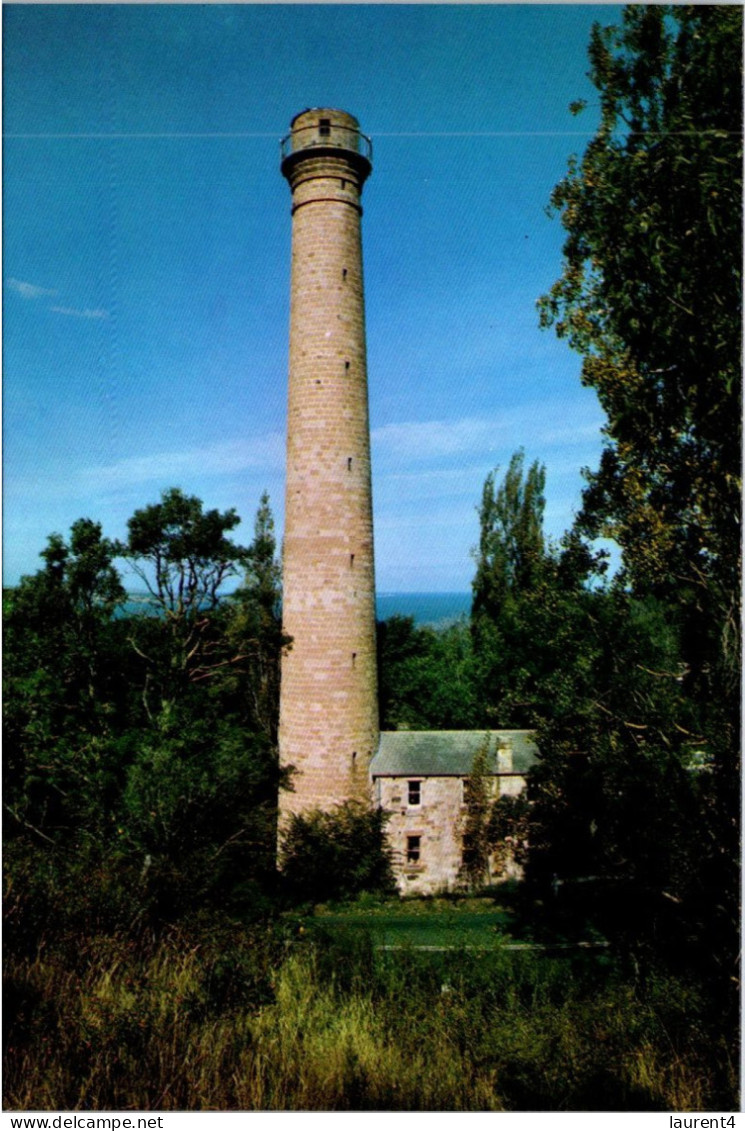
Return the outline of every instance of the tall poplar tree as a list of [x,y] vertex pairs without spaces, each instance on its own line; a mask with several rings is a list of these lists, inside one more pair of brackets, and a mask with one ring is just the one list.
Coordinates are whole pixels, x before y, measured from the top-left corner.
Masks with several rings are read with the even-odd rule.
[[478,694],[483,713],[483,723],[490,726],[529,725],[535,710],[539,679],[539,642],[534,639],[526,615],[531,599],[543,588],[549,563],[543,532],[545,468],[536,461],[524,472],[524,451],[518,450],[513,456],[501,482],[497,483],[496,472],[489,473],[484,484],[479,512],[480,534],[478,547],[474,551],[476,570],[472,588],[471,630],[476,661]]

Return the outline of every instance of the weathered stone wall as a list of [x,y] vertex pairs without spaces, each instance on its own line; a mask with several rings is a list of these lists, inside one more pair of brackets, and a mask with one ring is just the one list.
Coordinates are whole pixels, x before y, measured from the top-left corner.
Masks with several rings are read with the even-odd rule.
[[[294,793],[281,792],[280,822],[290,813],[317,807],[326,809],[350,797],[369,799],[369,763],[378,743],[378,727],[372,503],[362,259],[360,228],[360,196],[370,165],[357,151],[357,120],[339,111],[315,109],[293,119],[290,152],[282,166],[293,193],[291,303],[287,464],[283,576],[283,627],[294,641],[283,661],[279,739],[281,765],[295,767]],[[331,124],[325,136],[320,133],[321,119]]]
[[[462,838],[466,817],[464,797],[464,778],[453,776],[419,778],[380,777],[375,780],[375,802],[390,815],[385,831],[393,852],[396,879],[401,894],[429,894],[457,888],[460,884],[460,871],[462,860]],[[525,777],[514,774],[490,778],[490,794],[495,798],[501,795],[517,796],[525,786]],[[509,857],[491,878],[495,880],[520,875],[520,870]],[[410,837],[419,837],[419,860],[415,863],[407,859]],[[419,782],[420,804],[410,804],[409,782]]]
[[[408,799],[410,779],[398,778],[377,779],[378,803],[389,815],[386,831],[393,853],[397,883],[402,894],[427,894],[438,890],[455,888],[462,857],[461,841],[465,810],[463,803],[463,779],[451,777],[420,779],[420,805],[410,805]],[[407,862],[407,840],[413,836],[420,837],[420,859],[418,863]]]

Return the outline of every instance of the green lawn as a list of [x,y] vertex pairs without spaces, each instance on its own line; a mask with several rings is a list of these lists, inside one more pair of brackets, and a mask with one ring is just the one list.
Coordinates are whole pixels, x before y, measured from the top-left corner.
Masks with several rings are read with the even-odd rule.
[[361,928],[368,932],[376,946],[454,947],[475,947],[491,949],[507,941],[513,941],[511,930],[514,916],[504,907],[489,900],[465,898],[457,901],[441,899],[392,901],[369,905],[353,903],[343,907],[316,907],[312,921],[322,928]]
[[609,942],[586,916],[565,912],[557,916],[555,908],[536,903],[529,920],[515,912],[509,892],[492,896],[454,896],[440,898],[376,899],[365,897],[347,904],[318,905],[302,921],[303,932],[315,929],[366,932],[375,947],[448,949],[473,948],[491,950],[507,947],[535,947],[552,951],[607,948]]

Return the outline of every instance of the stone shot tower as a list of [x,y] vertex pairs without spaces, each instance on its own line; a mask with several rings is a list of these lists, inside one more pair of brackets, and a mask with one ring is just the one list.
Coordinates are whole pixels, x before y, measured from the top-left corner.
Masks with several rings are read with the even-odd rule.
[[280,826],[289,814],[313,808],[326,809],[349,798],[369,798],[369,764],[378,744],[377,675],[375,641],[375,600],[370,451],[360,218],[362,187],[371,170],[371,146],[353,116],[334,109],[313,109],[297,114],[282,145],[282,171],[292,190],[292,254],[287,464],[283,574],[283,622],[294,643],[282,663],[279,745],[281,766],[294,766],[293,793],[283,791],[280,804]]

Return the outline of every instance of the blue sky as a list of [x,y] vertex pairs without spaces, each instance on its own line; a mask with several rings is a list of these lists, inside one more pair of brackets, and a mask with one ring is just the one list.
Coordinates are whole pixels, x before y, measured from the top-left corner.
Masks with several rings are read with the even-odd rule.
[[[235,507],[244,520],[238,535],[249,542],[260,493],[267,488],[282,533],[290,249],[290,195],[279,169],[279,141],[294,114],[308,106],[329,105],[355,113],[374,146],[374,172],[365,187],[363,228],[378,590],[468,590],[475,569],[469,552],[479,536],[476,510],[485,476],[520,447],[547,467],[546,531],[558,538],[580,504],[581,468],[598,464],[603,418],[594,394],[579,384],[580,359],[549,331],[539,331],[535,303],[561,272],[562,228],[544,209],[571,153],[582,153],[598,116],[585,53],[593,21],[615,22],[621,9],[608,5],[10,5],[4,8],[4,578],[7,585],[38,568],[46,536],[85,516],[97,519],[110,537],[124,537],[127,517],[175,484],[219,508]],[[567,105],[582,96],[591,102],[585,114],[573,119]]]

